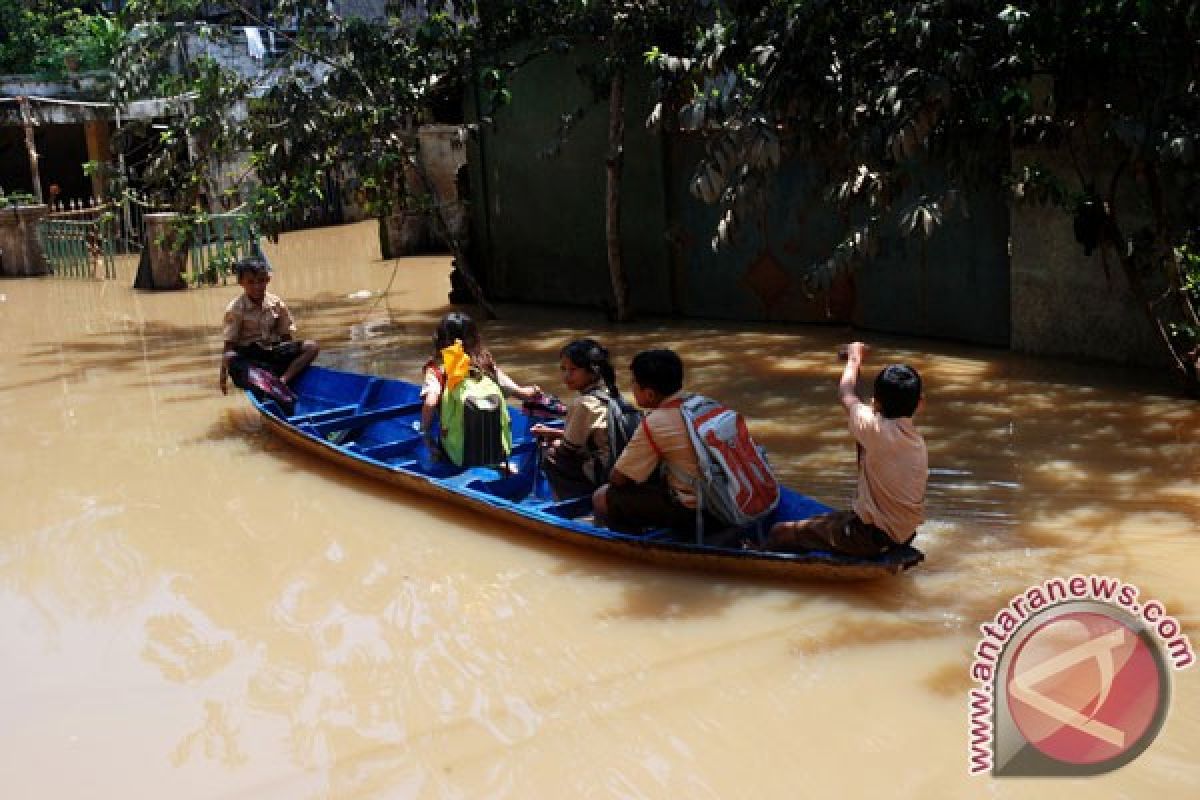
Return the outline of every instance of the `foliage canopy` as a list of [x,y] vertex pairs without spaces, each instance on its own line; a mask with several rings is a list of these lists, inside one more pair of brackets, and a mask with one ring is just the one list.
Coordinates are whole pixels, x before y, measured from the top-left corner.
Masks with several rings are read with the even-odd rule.
[[[846,235],[830,255],[808,269],[808,288],[818,292],[838,274],[874,256],[884,233],[925,239],[970,214],[966,199],[972,190],[1004,190],[1017,202],[1056,206],[1073,217],[1079,244],[1124,274],[1180,374],[1197,387],[1188,352],[1200,341],[1195,253],[1200,252],[1200,61],[1200,4],[1186,0],[1024,0],[1001,6],[960,0],[525,0],[390,2],[385,24],[339,17],[324,0],[279,0],[264,16],[258,3],[225,3],[248,23],[273,27],[290,48],[261,87],[240,83],[210,64],[179,70],[185,80],[173,88],[186,111],[180,129],[162,141],[180,157],[163,162],[179,187],[201,197],[203,177],[179,181],[179,170],[248,149],[257,183],[254,206],[265,219],[310,201],[329,172],[347,167],[378,214],[421,199],[411,171],[415,127],[436,93],[460,82],[478,83],[494,102],[519,102],[506,89],[514,43],[533,55],[588,40],[605,53],[594,80],[619,101],[617,77],[639,59],[657,71],[660,102],[648,123],[701,132],[708,152],[689,180],[693,193],[722,209],[713,240],[720,247],[760,213],[773,172],[785,158],[821,165],[827,202],[843,214]],[[122,18],[131,35],[117,73],[123,96],[137,96],[165,63],[180,57],[178,21],[193,18],[198,0],[130,0]],[[620,163],[618,129],[610,132],[609,163]]]
[[56,0],[0,0],[0,74],[30,74],[59,79],[76,70],[107,70],[122,40],[123,33],[114,16],[102,13],[88,13],[80,8],[81,4]]
[[[1031,0],[1002,6],[957,0],[908,2],[801,0],[702,2],[708,15],[687,49],[651,53],[661,75],[662,104],[656,114],[708,135],[708,154],[692,178],[693,193],[722,207],[715,243],[726,243],[755,213],[767,178],[785,155],[824,166],[826,197],[847,219],[846,236],[832,254],[809,271],[809,285],[820,290],[837,274],[873,256],[883,230],[928,239],[945,224],[969,213],[965,191],[980,187],[1007,188],[1014,201],[1058,206],[1074,217],[1076,236],[1089,253],[1099,247],[1104,268],[1117,262],[1180,375],[1196,390],[1195,355],[1187,356],[1200,338],[1192,255],[1200,249],[1200,61],[1200,4],[1179,0]],[[930,164],[950,181],[946,186],[927,183]]]

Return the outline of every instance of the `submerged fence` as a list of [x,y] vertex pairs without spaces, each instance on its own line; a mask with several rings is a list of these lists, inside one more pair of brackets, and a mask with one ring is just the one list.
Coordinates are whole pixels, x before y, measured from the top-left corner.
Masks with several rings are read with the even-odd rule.
[[206,215],[197,220],[192,232],[187,281],[194,286],[203,285],[226,284],[232,272],[232,266],[238,259],[262,256],[258,233],[249,215],[235,211],[227,213]]
[[77,198],[49,203],[50,212],[38,223],[37,234],[52,274],[63,277],[115,279],[114,255],[136,253],[143,249],[145,213],[156,209],[149,201],[132,191],[124,192],[119,201],[100,201],[95,198]]
[[[114,255],[143,251],[149,243],[145,237],[164,234],[147,233],[145,214],[159,211],[144,199],[127,192],[118,203],[97,203],[93,200],[52,205],[52,212],[38,222],[37,235],[52,273],[64,277],[116,279]],[[227,284],[232,273],[232,266],[237,260],[248,257],[262,257],[259,235],[250,215],[235,209],[231,212],[200,215],[184,221],[181,217],[179,232],[188,243],[183,278],[192,286]]]
[[115,279],[116,275],[113,245],[117,227],[115,215],[111,211],[99,213],[90,218],[65,218],[61,215],[51,215],[38,222],[37,231],[39,240],[52,273],[56,275],[68,277]]
[[58,220],[93,220],[105,215],[111,215],[111,221],[106,227],[111,240],[113,253],[128,254],[140,252],[143,246],[145,226],[144,217],[146,213],[168,211],[167,207],[157,205],[134,190],[130,189],[121,193],[119,199],[101,201],[94,197],[54,201],[50,202],[48,218]]

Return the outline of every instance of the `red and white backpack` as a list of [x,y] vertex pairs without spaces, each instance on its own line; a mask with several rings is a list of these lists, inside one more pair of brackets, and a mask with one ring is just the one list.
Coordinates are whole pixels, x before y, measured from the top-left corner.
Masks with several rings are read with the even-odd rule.
[[700,475],[698,490],[698,504],[731,526],[742,527],[760,520],[775,509],[780,499],[779,485],[767,461],[765,452],[751,437],[742,415],[705,396],[689,395],[680,406],[680,411],[696,452]]

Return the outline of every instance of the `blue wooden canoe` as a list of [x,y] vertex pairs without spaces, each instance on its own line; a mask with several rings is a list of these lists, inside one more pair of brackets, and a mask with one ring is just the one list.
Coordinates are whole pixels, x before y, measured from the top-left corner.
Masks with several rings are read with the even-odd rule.
[[[513,475],[495,468],[458,468],[443,461],[432,461],[416,428],[421,405],[417,384],[312,366],[295,381],[296,404],[286,413],[277,402],[247,393],[263,417],[268,428],[287,441],[352,470],[503,520],[552,538],[621,556],[673,567],[801,579],[863,580],[900,572],[919,563],[924,556],[913,547],[901,547],[878,559],[867,560],[820,552],[801,554],[777,553],[697,543],[694,536],[663,529],[634,535],[616,532],[592,523],[590,497],[555,501],[539,471],[535,443],[527,433],[532,420],[519,410],[512,409]],[[828,507],[786,488],[778,508],[767,523],[804,518],[827,511]]]

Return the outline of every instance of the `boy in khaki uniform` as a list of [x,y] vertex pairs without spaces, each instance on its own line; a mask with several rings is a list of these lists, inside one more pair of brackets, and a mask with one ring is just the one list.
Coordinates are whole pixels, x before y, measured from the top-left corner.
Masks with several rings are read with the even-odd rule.
[[[699,480],[699,470],[696,453],[679,408],[684,399],[682,361],[673,350],[644,350],[635,356],[631,364],[633,395],[638,406],[649,411],[613,466],[608,482],[593,493],[593,506],[598,517],[606,518],[609,527],[615,530],[633,532],[646,528],[666,527],[684,531],[693,531],[696,523],[696,496],[689,482]],[[717,531],[725,526],[704,511],[705,531]]]
[[278,296],[265,291],[270,279],[270,268],[266,261],[258,258],[245,258],[234,265],[239,285],[243,287],[243,293],[230,302],[225,311],[223,325],[224,344],[219,376],[219,387],[226,394],[228,378],[232,373],[235,385],[244,388],[246,369],[250,366],[258,366],[269,370],[287,384],[316,358],[320,346],[313,340],[296,341],[292,338],[297,328],[287,306]]
[[911,543],[924,516],[924,501],[929,462],[924,439],[914,426],[912,418],[921,404],[921,378],[911,366],[896,364],[885,367],[875,379],[873,400],[867,405],[857,396],[857,379],[868,348],[859,341],[847,347],[847,360],[839,385],[839,399],[847,413],[849,429],[858,446],[858,484],[851,510],[833,512],[800,521],[778,523],[772,528],[763,549],[781,551],[827,551],[865,558],[881,555],[897,545]]

